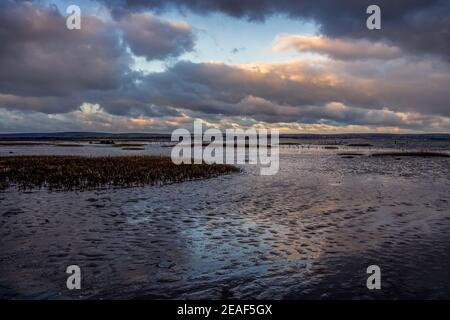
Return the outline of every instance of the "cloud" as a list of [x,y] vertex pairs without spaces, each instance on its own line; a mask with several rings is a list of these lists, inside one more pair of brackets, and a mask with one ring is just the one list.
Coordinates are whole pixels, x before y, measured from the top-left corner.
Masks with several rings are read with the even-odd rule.
[[15,109],[19,109],[25,111],[37,111],[49,113],[61,113],[69,111],[74,109],[78,106],[83,102],[83,98],[66,97],[44,96],[34,97],[36,96],[21,96],[9,94],[0,94],[0,108]]
[[195,43],[195,37],[191,28],[187,23],[181,22],[164,21],[148,13],[131,13],[120,17],[119,24],[124,34],[124,39],[130,47],[133,52],[136,56],[142,56],[149,60],[153,60],[157,59],[162,60],[171,57],[175,57],[189,51],[193,50]]
[[[181,127],[187,128],[191,130],[195,115],[190,116],[184,115],[176,117],[152,118],[141,116],[136,117],[112,115],[104,110],[98,105],[85,103],[79,109],[63,114],[47,114],[39,112],[24,112],[17,110],[0,109],[1,116],[0,121],[0,132],[45,132],[78,131],[115,132],[169,132]],[[275,128],[287,133],[292,132],[340,133],[347,132],[392,132],[396,133],[407,132],[439,131],[450,130],[450,118],[430,117],[414,114],[399,114],[386,110],[383,116],[381,111],[379,116],[392,118],[390,122],[380,126],[379,122],[372,119],[373,124],[358,124],[358,120],[353,123],[342,123],[330,121],[323,121],[310,123],[301,121],[275,122],[258,121],[250,118],[244,118],[240,116],[229,116],[213,117],[204,121],[208,127],[227,128]],[[406,126],[394,118],[407,118],[411,123]],[[347,107],[340,105],[329,105],[327,109],[344,109]]]
[[[347,36],[342,32],[327,30],[328,26],[352,15],[354,8],[331,22],[323,18],[326,14],[317,8],[336,9],[335,13],[341,12],[338,2],[290,2],[244,1],[208,2],[181,2],[181,6],[202,13],[217,11],[250,19],[263,19],[267,14],[284,13],[303,18],[318,19],[327,34],[319,36],[282,36],[277,39],[277,50],[291,49],[316,52],[329,57],[316,56],[282,63],[252,63],[237,65],[218,63],[195,63],[187,61],[171,61],[163,71],[144,74],[131,69],[133,54],[151,60],[172,58],[193,49],[195,37],[190,26],[180,23],[163,21],[152,14],[125,10],[112,21],[85,15],[80,31],[70,31],[65,28],[65,19],[55,7],[43,7],[27,2],[8,2],[0,4],[0,131],[24,131],[28,128],[62,130],[145,131],[170,129],[199,117],[215,125],[256,126],[260,125],[331,130],[338,128],[356,129],[381,128],[419,130],[450,131],[449,108],[450,67],[443,50],[440,57],[417,54],[410,47],[405,55],[406,44],[389,36],[371,43],[366,36]],[[407,9],[401,0],[384,14],[387,26],[396,23],[390,14],[411,15],[420,20],[444,4],[439,1],[422,2],[413,0]],[[148,1],[143,4],[157,10],[166,8],[160,2]],[[433,41],[442,38],[447,30],[442,30]],[[441,27],[445,20],[434,24]]]
[[[164,21],[147,14],[127,16],[119,23],[87,15],[82,16],[82,30],[67,30],[66,19],[54,6],[44,7],[28,2],[14,1],[0,3],[0,107],[10,109],[19,109],[25,111],[37,111],[56,114],[69,112],[78,108],[83,102],[100,103],[109,112],[119,115],[131,114],[158,117],[177,114],[176,110],[156,106],[142,101],[134,93],[135,82],[139,80],[140,74],[131,70],[132,58],[127,49],[127,44],[139,54],[145,54],[148,59],[173,57],[190,48],[193,44],[191,29],[186,24]],[[119,35],[123,26],[125,43]],[[128,19],[135,19],[132,24]],[[141,26],[142,33],[138,33]]]
[[331,38],[324,36],[283,35],[276,37],[276,42],[273,49],[277,51],[296,50],[300,52],[314,52],[327,55],[335,59],[344,60],[367,59],[375,59],[386,60],[398,58],[403,54],[398,47],[390,46],[381,42],[373,42],[366,40],[356,40],[335,38]]
[[276,1],[268,0],[249,0],[245,1],[231,0],[167,0],[163,1],[155,0],[111,1],[102,0],[105,4],[109,6],[117,13],[147,9],[157,12],[170,9],[189,10],[201,14],[207,14],[213,12],[218,12],[238,18],[253,20],[263,20],[268,17],[277,14],[283,14],[292,18],[314,21],[319,25],[322,33],[331,37],[364,38],[378,41],[383,40],[413,52],[438,54],[450,59],[450,3],[446,0],[399,0],[395,1],[383,0],[376,1],[382,12],[382,31],[371,31],[366,28],[366,8],[375,3],[371,0],[348,0],[340,1],[318,0],[313,1],[283,0]]
[[246,49],[245,47],[241,47],[239,48],[233,48],[231,51],[232,54],[237,54],[241,52],[246,50]]
[[114,31],[114,26],[95,17],[89,16],[83,17],[82,29],[74,31],[66,29],[66,20],[54,7],[42,8],[28,2],[18,3],[6,2],[0,6],[0,93],[28,96],[60,96],[69,95],[75,92],[85,90],[109,90],[118,88],[127,74],[130,58]]
[[0,132],[57,132],[82,131],[105,132],[166,132],[171,131],[187,121],[183,116],[176,117],[154,118],[142,116],[120,116],[111,114],[106,111],[97,104],[92,104],[84,103],[78,109],[62,114],[49,114],[33,111],[24,112],[20,110],[12,110],[0,108]]
[[450,116],[448,87],[450,86],[450,69],[447,64],[422,60],[399,59],[381,64],[375,64],[370,61],[337,61],[325,59],[303,59],[298,61],[282,63],[259,63],[232,66],[219,63],[193,63],[185,61],[178,63],[164,72],[149,74],[137,88],[139,95],[157,105],[197,111],[207,114],[237,115],[250,116],[260,119],[267,112],[263,105],[249,109],[244,107],[243,102],[248,102],[249,97],[260,98],[276,105],[280,112],[287,112],[285,116],[292,116],[292,122],[297,120],[290,112],[288,108],[322,107],[334,101],[352,107],[381,110],[385,108],[398,112],[413,112],[446,116]]

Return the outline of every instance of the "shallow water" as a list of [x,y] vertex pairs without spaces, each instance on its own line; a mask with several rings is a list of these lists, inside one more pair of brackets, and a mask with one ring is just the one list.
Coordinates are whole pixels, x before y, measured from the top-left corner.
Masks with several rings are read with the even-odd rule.
[[[366,156],[343,158],[339,152],[370,152],[395,148],[395,144],[376,145],[372,148],[356,148],[341,146],[335,151],[313,143],[308,145],[280,147],[280,172],[274,176],[260,176],[257,166],[243,165],[243,172],[211,179],[164,186],[75,192],[50,192],[43,190],[20,192],[11,189],[0,193],[0,297],[46,299],[69,298],[238,298],[277,299],[326,298],[450,298],[450,160],[446,158],[377,158]],[[46,146],[16,146],[0,147],[0,155],[16,154],[80,154],[84,155],[167,154],[171,151],[156,144],[146,146],[144,151],[127,151],[109,146],[86,145],[80,148]],[[66,290],[66,267],[73,264],[80,265],[82,272],[82,291]],[[380,265],[382,273],[382,291],[369,291],[366,287],[366,268],[372,264]],[[448,146],[440,144],[437,148],[448,152]]]

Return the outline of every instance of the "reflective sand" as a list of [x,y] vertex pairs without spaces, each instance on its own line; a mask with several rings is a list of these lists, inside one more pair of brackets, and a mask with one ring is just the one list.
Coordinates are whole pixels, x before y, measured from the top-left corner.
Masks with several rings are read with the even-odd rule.
[[[259,168],[245,165],[242,173],[205,180],[164,186],[78,192],[50,192],[43,190],[28,192],[7,191],[0,193],[0,298],[72,298],[290,298],[450,298],[450,160],[446,158],[377,158],[366,156],[346,158],[337,154],[344,152],[370,153],[374,149],[345,147],[329,149],[314,144],[307,146],[281,146],[280,172],[274,176],[258,176]],[[59,147],[45,146],[0,148],[0,155],[16,154],[167,154],[171,149],[148,144],[143,151],[127,151],[107,146]],[[374,292],[366,289],[366,267],[372,264],[380,265],[382,272],[382,291]],[[82,272],[82,291],[67,291],[65,268],[72,264],[80,265]]]

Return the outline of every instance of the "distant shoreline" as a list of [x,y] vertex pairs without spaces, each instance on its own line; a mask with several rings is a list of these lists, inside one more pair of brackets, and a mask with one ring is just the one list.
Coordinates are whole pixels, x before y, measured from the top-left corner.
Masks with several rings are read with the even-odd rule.
[[[57,133],[0,133],[0,142],[17,141],[96,141],[112,140],[119,141],[143,141],[166,142],[171,140],[171,133],[112,133],[90,132],[59,132]],[[383,133],[347,133],[325,134],[311,134],[307,133],[297,134],[280,134],[280,139],[341,139],[345,140],[350,139],[361,139],[365,140],[378,139],[391,139],[406,140],[410,139],[414,140],[419,139],[419,140],[444,141],[450,141],[450,133],[429,133],[405,134]]]

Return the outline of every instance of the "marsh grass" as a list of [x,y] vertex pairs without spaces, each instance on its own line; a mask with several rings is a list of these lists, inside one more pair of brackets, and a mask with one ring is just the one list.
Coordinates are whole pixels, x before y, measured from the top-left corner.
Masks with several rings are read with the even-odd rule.
[[51,190],[87,190],[108,187],[129,187],[149,185],[159,185],[201,179],[239,171],[237,167],[229,165],[210,165],[204,164],[190,165],[186,164],[174,165],[170,157],[152,156],[91,157],[71,156],[12,156],[10,157],[0,157],[0,188],[16,187],[21,190],[25,189],[44,188]]

